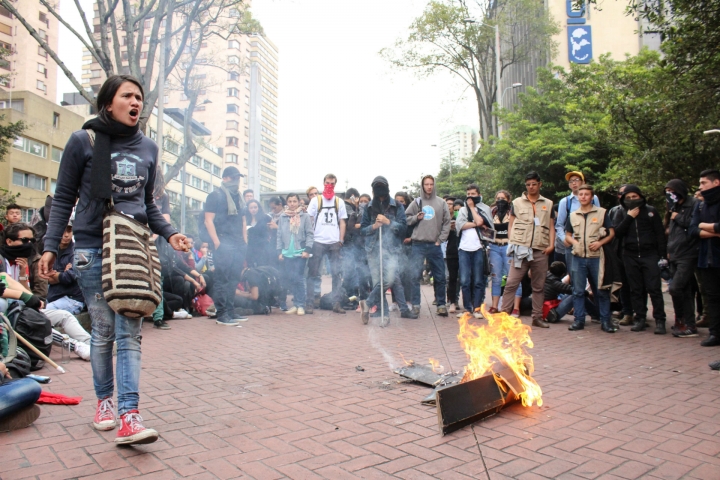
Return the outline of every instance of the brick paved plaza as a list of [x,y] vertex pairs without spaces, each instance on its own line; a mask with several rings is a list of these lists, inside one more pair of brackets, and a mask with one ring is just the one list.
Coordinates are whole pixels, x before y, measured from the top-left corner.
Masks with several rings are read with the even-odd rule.
[[720,348],[700,348],[699,340],[630,332],[627,326],[615,335],[604,334],[595,323],[582,332],[567,331],[568,320],[549,329],[533,329],[535,375],[544,392],[544,406],[527,408],[514,404],[495,416],[442,438],[438,432],[436,408],[420,405],[429,388],[404,382],[390,370],[390,362],[400,362],[399,353],[419,362],[435,356],[446,367],[461,369],[466,359],[456,339],[457,318],[435,318],[428,287],[423,287],[426,302],[419,320],[401,320],[395,311],[390,328],[363,326],[358,314],[339,315],[323,311],[303,317],[281,315],[254,316],[240,328],[222,327],[205,318],[172,321],[170,332],[144,327],[140,409],[147,426],[158,429],[162,438],[155,444],[121,449],[113,444],[115,432],[97,432],[90,427],[95,407],[90,364],[74,358],[63,376],[43,370],[54,379],[47,390],[85,398],[79,406],[42,406],[43,415],[32,427],[0,436],[0,479],[140,478],[177,478],[332,479],[360,478],[445,479],[633,479],[720,478],[720,375],[707,367],[709,361],[720,359]]

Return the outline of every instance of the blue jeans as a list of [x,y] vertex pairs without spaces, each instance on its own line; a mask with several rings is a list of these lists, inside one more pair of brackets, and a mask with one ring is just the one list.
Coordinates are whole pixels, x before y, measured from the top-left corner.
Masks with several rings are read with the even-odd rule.
[[304,275],[307,259],[300,257],[294,257],[292,258],[284,257],[280,263],[284,276],[286,290],[293,295],[293,305],[298,308],[305,306],[306,296],[306,280]]
[[482,248],[475,251],[471,252],[458,249],[459,261],[459,274],[463,300],[463,306],[466,311],[472,312],[483,303],[484,299],[487,280],[484,274],[484,253]]
[[213,283],[213,296],[212,298],[216,308],[218,318],[225,315],[232,315],[235,305],[235,290],[240,282],[245,259],[246,247],[244,244],[221,243],[220,247],[215,251],[214,256],[215,271]]
[[[118,412],[121,416],[131,410],[137,410],[139,401],[139,381],[141,366],[141,331],[142,319],[132,319],[116,313],[109,307],[103,295],[102,286],[102,249],[81,249],[75,248],[73,267],[77,274],[79,284],[87,304],[92,323],[91,342],[91,360],[95,392],[98,400],[113,396],[114,386],[113,361],[113,342],[117,341],[117,360],[116,365],[118,382],[117,386],[118,394]],[[87,259],[87,263],[78,263],[84,261],[83,256]]]
[[0,384],[0,419],[8,417],[29,406],[33,405],[38,399],[42,390],[39,384],[34,380],[27,378],[13,380],[4,379],[0,381],[5,383]]
[[573,256],[571,278],[573,285],[573,289],[575,322],[584,324],[586,315],[585,302],[585,294],[586,280],[589,281],[599,312],[600,321],[604,324],[609,324],[610,320],[610,302],[609,291],[598,289],[598,284],[600,264],[600,258],[586,258]]
[[[558,314],[558,318],[560,319],[570,312],[574,306],[574,295],[568,294],[570,295],[561,295],[561,303],[555,308]],[[597,308],[587,295],[585,297],[585,307],[586,313],[590,314],[593,317],[597,316],[598,312]]]
[[[507,255],[507,245],[502,245],[490,244],[489,259],[491,265],[492,279],[492,296],[497,297],[501,296],[501,289],[502,277],[509,274],[510,259]],[[515,295],[517,297],[522,297],[522,285],[519,285]]]
[[377,305],[379,308],[379,302],[382,297],[384,312],[389,316],[389,310],[386,298],[384,294],[388,287],[392,289],[401,312],[408,311],[402,280],[399,270],[399,264],[400,252],[396,251],[389,251],[385,250],[383,254],[383,286],[380,285],[380,270],[379,246],[367,253],[367,258],[372,280],[373,288],[367,300],[368,305],[371,307]]
[[445,299],[446,293],[445,264],[440,246],[433,243],[425,242],[413,242],[411,263],[415,269],[413,280],[413,288],[411,294],[413,306],[419,306],[421,301],[420,290],[420,280],[422,276],[423,264],[424,260],[427,259],[433,277],[435,298],[437,306],[443,306],[447,303]]
[[565,259],[566,271],[568,272],[572,272],[573,258],[572,249],[571,247],[567,247],[565,251]]
[[72,299],[67,296],[65,296],[52,302],[48,303],[45,309],[50,310],[62,310],[67,311],[74,315],[80,314],[85,304]]

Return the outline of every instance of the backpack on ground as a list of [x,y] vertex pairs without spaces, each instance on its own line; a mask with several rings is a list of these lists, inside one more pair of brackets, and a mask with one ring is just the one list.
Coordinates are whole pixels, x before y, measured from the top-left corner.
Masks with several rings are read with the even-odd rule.
[[[14,330],[36,348],[48,357],[52,348],[52,326],[50,321],[44,314],[21,303],[15,303],[8,312],[7,316]],[[35,368],[39,362],[45,362],[36,354],[28,349],[32,367]]]
[[270,307],[279,299],[284,292],[280,280],[279,273],[275,268],[267,266],[253,268],[256,272],[260,273],[263,278],[262,285],[259,285],[259,296],[258,301],[263,305]]

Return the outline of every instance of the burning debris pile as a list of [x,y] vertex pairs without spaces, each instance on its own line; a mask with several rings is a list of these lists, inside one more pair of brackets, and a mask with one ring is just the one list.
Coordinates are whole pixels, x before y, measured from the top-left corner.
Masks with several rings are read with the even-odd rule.
[[418,365],[411,361],[405,361],[406,365],[394,371],[401,376],[434,388],[433,392],[423,400],[424,404],[437,406],[439,428],[443,435],[498,412],[506,404],[520,400],[524,406],[542,405],[542,390],[533,377],[533,359],[526,349],[533,347],[529,326],[524,325],[519,319],[503,313],[490,314],[482,307],[482,314],[487,320],[487,325],[471,323],[473,316],[469,313],[460,318],[458,338],[469,360],[463,372],[445,372],[436,360],[430,359],[429,365]]

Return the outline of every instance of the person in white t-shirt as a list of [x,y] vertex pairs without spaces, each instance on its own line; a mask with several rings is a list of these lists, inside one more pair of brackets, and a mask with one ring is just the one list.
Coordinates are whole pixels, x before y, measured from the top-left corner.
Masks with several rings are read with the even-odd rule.
[[[480,229],[494,230],[490,208],[482,202],[482,197],[476,184],[469,184],[466,189],[467,198],[465,206],[460,209],[456,222],[456,229],[459,239],[458,253],[459,263],[459,272],[462,294],[463,306],[466,312],[473,313],[484,301],[487,279],[484,272],[486,260],[485,247],[480,236]],[[477,312],[475,316],[480,319],[481,314]]]
[[333,312],[345,314],[338,296],[342,281],[340,252],[345,234],[347,214],[344,201],[335,195],[334,190],[338,178],[332,174],[327,174],[324,179],[324,186],[322,194],[317,196],[309,201],[307,212],[314,224],[314,240],[311,258],[308,263],[307,295],[305,312],[310,315],[313,311],[314,285],[318,278],[322,261],[325,255],[329,256],[332,278]]

